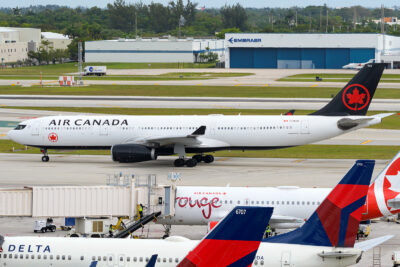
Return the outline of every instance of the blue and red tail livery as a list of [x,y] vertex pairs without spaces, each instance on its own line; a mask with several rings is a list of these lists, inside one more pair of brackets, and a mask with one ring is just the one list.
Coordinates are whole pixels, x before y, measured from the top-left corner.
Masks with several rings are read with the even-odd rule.
[[350,170],[334,189],[330,193],[313,214],[302,227],[291,232],[266,239],[263,241],[274,243],[284,243],[308,245],[321,246],[344,247],[353,247],[355,242],[357,232],[366,198],[375,162],[371,160],[358,160]]
[[204,239],[178,264],[178,267],[200,266],[247,266],[251,265],[255,257],[263,236],[272,214],[274,208],[266,207],[242,207],[238,206],[233,209],[223,220],[222,219]]

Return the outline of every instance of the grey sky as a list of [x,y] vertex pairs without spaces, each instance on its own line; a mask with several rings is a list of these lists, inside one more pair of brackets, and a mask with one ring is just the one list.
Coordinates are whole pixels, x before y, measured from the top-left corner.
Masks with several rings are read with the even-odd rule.
[[[393,7],[396,5],[400,7],[400,0],[394,0],[376,1],[372,0],[356,0],[352,1],[344,0],[330,0],[326,1],[306,0],[265,0],[192,0],[193,2],[197,2],[199,6],[212,7],[220,7],[226,4],[232,4],[239,3],[246,7],[255,7],[259,8],[266,7],[286,7],[297,6],[301,7],[309,5],[320,5],[326,3],[331,7],[343,7],[356,5],[360,5],[366,7],[379,7],[382,3],[387,7]],[[48,4],[65,5],[73,7],[79,6],[90,7],[95,6],[104,7],[109,3],[113,3],[113,0],[71,0],[67,1],[63,0],[34,0],[30,1],[22,0],[0,0],[0,7],[13,7],[17,6],[22,7],[26,7],[32,5],[44,5]],[[166,4],[171,0],[153,0],[153,2],[158,2]],[[142,0],[143,3],[148,4],[152,2],[152,0]],[[140,1],[128,0],[124,1],[131,3],[138,2]]]

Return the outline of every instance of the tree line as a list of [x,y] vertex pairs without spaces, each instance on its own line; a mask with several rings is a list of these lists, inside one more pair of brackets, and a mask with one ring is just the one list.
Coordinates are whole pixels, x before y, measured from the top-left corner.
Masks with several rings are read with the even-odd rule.
[[[331,8],[325,5],[321,6],[309,6],[302,8],[244,8],[240,4],[226,5],[218,9],[212,8],[204,8],[189,0],[175,0],[166,5],[153,2],[147,5],[141,2],[129,3],[124,0],[116,0],[105,8],[94,7],[90,8],[73,8],[55,5],[7,8],[0,8],[0,26],[17,27],[32,27],[39,28],[43,31],[50,31],[62,33],[70,36],[73,40],[69,52],[72,58],[76,58],[77,50],[76,46],[78,41],[107,39],[164,36],[178,36],[211,37],[224,38],[225,32],[294,32],[298,33],[315,32],[341,33],[354,32],[367,32],[372,33],[381,31],[380,24],[372,21],[381,17],[381,8],[366,8],[358,6],[339,8]],[[384,8],[385,17],[400,17],[400,8]],[[400,30],[396,25],[390,26],[385,24],[385,32],[394,35],[400,35]]]

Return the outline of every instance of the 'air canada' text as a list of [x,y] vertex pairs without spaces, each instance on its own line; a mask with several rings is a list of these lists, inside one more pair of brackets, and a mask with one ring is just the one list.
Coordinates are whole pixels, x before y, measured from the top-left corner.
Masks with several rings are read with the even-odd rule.
[[122,120],[116,119],[85,119],[87,120],[81,119],[76,119],[72,121],[68,119],[64,119],[62,120],[51,120],[49,124],[49,126],[128,126],[128,123],[126,119]]

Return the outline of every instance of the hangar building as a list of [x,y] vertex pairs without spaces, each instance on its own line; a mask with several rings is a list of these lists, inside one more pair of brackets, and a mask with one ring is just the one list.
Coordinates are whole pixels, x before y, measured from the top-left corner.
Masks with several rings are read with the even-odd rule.
[[168,38],[169,39],[156,38],[146,39],[138,38],[136,39],[102,40],[100,41],[89,41],[85,42],[85,62],[138,62],[145,63],[168,62],[193,63],[201,62],[200,54],[207,52],[207,47],[209,52],[217,53],[220,61],[224,61],[224,53],[225,51],[224,40],[208,39],[198,39],[188,38],[184,39]]
[[366,62],[371,59],[382,60],[388,63],[400,64],[400,37],[377,34],[298,34],[264,33],[231,33],[225,35],[225,43],[226,47],[225,58],[225,68],[261,68],[304,69],[339,69],[343,66],[350,63],[359,63]]

